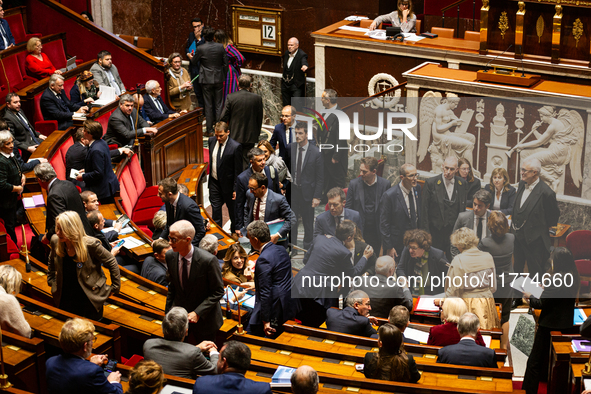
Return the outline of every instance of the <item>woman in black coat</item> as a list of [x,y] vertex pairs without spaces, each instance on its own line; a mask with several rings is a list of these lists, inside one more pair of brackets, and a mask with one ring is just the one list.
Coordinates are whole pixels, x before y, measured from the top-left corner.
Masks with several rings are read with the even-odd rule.
[[[578,292],[580,280],[572,253],[566,248],[560,247],[554,250],[550,258],[552,268],[548,272],[550,280],[542,283],[544,290],[540,299],[535,297],[528,293],[523,293],[523,298],[533,309],[542,309],[538,321],[538,328],[535,335],[534,342],[528,361],[522,388],[529,394],[537,394],[539,382],[547,378],[551,337],[550,332],[571,329],[573,326],[575,302]],[[557,279],[561,278],[561,284]]]
[[492,210],[499,210],[506,216],[512,215],[516,193],[516,189],[509,184],[509,177],[507,171],[503,168],[497,167],[492,172],[489,184],[485,185],[485,190],[489,192],[493,197],[493,203],[490,208]]
[[476,178],[473,173],[472,167],[469,161],[461,157],[458,161],[458,176],[462,177],[467,183],[468,190],[467,195],[466,206],[472,208],[474,195],[477,191],[481,189],[481,183],[480,179]]

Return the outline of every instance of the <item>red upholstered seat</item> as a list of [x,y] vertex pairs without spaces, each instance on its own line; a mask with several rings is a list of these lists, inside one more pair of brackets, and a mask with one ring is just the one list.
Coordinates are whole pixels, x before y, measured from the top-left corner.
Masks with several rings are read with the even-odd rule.
[[143,226],[138,226],[143,232],[151,238],[152,238],[153,234],[154,233],[150,230],[148,226],[142,225]]
[[566,238],[566,247],[572,252],[581,280],[581,287],[589,288],[589,282],[591,279],[591,230],[578,230],[569,234]]
[[73,140],[74,139],[70,138],[64,142],[49,161],[52,165],[57,175],[57,179],[65,180],[69,178],[67,178],[65,162],[65,156],[69,147],[73,145]]
[[62,40],[56,40],[47,43],[43,45],[43,51],[51,61],[54,67],[58,69],[66,67],[67,60],[63,46]]
[[15,43],[18,44],[28,41],[31,37],[41,37],[41,34],[28,34],[26,33],[22,17],[22,14],[18,14],[12,15],[5,17],[9,25],[12,34],[15,40]]
[[[204,147],[203,151],[204,159],[204,163],[208,163],[210,162],[209,153],[209,149],[205,149]],[[210,166],[208,165],[206,170],[207,174],[209,174],[209,170]]]
[[103,127],[103,136],[106,132],[107,128],[109,119],[114,110],[113,108],[113,110],[96,118],[95,121],[99,122]]
[[128,163],[119,176],[120,188],[120,192],[123,208],[135,223],[139,226],[146,226],[151,224],[155,212],[159,210],[162,205],[162,201],[157,195],[157,186],[146,187],[146,181],[137,156],[133,156]]
[[27,76],[23,77],[23,75],[19,67],[16,55],[13,55],[6,58],[0,60],[2,63],[2,69],[0,73],[0,82],[2,85],[9,86],[12,92],[16,92],[28,86],[37,81],[37,80],[31,77]]
[[43,121],[39,121],[35,122],[35,130],[42,134],[46,136],[49,136],[53,131],[57,130],[58,125],[57,121],[53,120],[45,121],[44,119]]

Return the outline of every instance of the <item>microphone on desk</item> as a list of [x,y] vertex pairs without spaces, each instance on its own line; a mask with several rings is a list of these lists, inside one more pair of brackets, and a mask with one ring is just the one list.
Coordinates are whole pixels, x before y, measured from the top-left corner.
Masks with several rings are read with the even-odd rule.
[[522,76],[520,77],[524,77],[526,76],[525,73],[523,59],[523,47],[522,45],[520,46],[521,50],[521,58],[522,72]]
[[502,55],[514,45],[512,44],[510,44],[502,53],[498,55],[494,58],[492,59],[487,63],[483,72],[487,72],[488,68],[491,63],[492,62],[498,58]]

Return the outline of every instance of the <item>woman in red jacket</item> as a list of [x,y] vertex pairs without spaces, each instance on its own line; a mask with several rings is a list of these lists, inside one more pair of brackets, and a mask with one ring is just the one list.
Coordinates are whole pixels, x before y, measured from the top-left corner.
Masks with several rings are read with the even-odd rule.
[[25,60],[25,66],[27,74],[32,77],[38,79],[42,79],[50,76],[55,73],[58,74],[62,74],[61,70],[56,70],[49,58],[42,51],[42,44],[40,38],[34,37],[27,42],[27,50],[29,53]]
[[[462,298],[451,298],[446,298],[442,306],[442,310],[441,317],[445,324],[434,326],[431,328],[427,344],[435,346],[446,346],[456,344],[460,342],[460,336],[457,329],[457,323],[462,315],[468,311],[467,305]],[[482,346],[486,346],[482,336],[479,331],[476,339],[476,343]]]

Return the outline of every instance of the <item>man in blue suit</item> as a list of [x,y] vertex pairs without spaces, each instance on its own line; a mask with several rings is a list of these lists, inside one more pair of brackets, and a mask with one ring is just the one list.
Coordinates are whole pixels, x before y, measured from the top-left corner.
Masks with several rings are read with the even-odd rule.
[[50,86],[43,92],[40,101],[40,106],[44,120],[56,120],[58,123],[58,130],[65,130],[69,127],[73,126],[73,121],[72,117],[74,113],[83,113],[88,111],[88,107],[72,103],[63,91],[64,87],[64,78],[60,75],[54,74],[50,77],[48,85]]
[[223,394],[273,394],[269,384],[264,382],[256,382],[246,378],[244,376],[250,366],[251,360],[251,352],[247,345],[234,340],[224,343],[219,356],[217,366],[217,375],[210,375],[197,378],[193,390],[193,394],[208,394],[212,393]]
[[86,120],[84,123],[84,138],[88,140],[89,147],[85,162],[84,168],[76,179],[85,183],[85,189],[93,191],[97,196],[101,204],[107,204],[114,203],[114,196],[119,190],[120,186],[117,178],[112,169],[110,152],[108,144],[102,139],[103,129],[101,124],[92,120]]
[[215,136],[209,139],[210,175],[208,181],[210,203],[212,207],[212,218],[219,226],[223,226],[222,220],[222,208],[225,203],[227,207],[231,222],[231,234],[236,230],[235,205],[233,200],[235,196],[233,191],[235,182],[237,178],[242,171],[242,148],[241,144],[229,137],[228,124],[224,122],[218,122],[215,126]]
[[246,195],[249,189],[249,182],[250,176],[254,173],[262,173],[268,178],[268,189],[277,193],[280,192],[279,182],[277,173],[273,179],[268,166],[265,165],[265,153],[259,148],[255,147],[249,151],[248,156],[251,166],[244,171],[238,176],[234,187],[235,195],[235,217],[236,221],[235,232],[240,236],[245,235],[240,232],[240,229],[244,228],[244,207],[246,200]]
[[350,220],[354,222],[361,231],[363,231],[363,225],[359,213],[351,209],[345,208],[346,202],[346,196],[344,192],[341,188],[335,187],[330,190],[327,194],[329,209],[316,217],[316,222],[314,232],[314,239],[318,235],[330,235],[335,236],[338,223],[340,223],[344,220]]
[[270,143],[275,150],[277,144],[279,148],[279,155],[289,167],[289,155],[286,148],[290,144],[294,142],[294,133],[296,126],[295,116],[296,114],[296,108],[290,105],[287,105],[282,109],[281,118],[282,123],[276,125],[271,138]]
[[59,338],[61,347],[64,353],[50,358],[46,363],[46,371],[47,389],[50,394],[73,394],[84,393],[111,394],[123,394],[121,383],[121,373],[117,371],[112,372],[106,377],[101,365],[108,359],[106,355],[97,355],[90,357],[93,347],[95,326],[90,321],[80,318],[68,319],[61,329]]
[[350,181],[347,193],[346,208],[359,212],[363,225],[363,237],[366,242],[371,245],[375,252],[379,255],[382,242],[379,227],[379,204],[381,197],[390,187],[389,181],[377,175],[378,160],[373,157],[365,157],[360,160],[360,176]]
[[467,312],[459,318],[457,330],[461,338],[459,343],[453,345],[449,345],[439,349],[438,354],[437,363],[443,363],[478,367],[493,368],[498,368],[495,351],[487,347],[478,345],[475,341],[480,325],[479,317],[470,312]]
[[277,337],[283,330],[283,323],[295,317],[297,305],[291,296],[292,276],[291,261],[284,247],[272,243],[269,228],[261,219],[248,224],[247,235],[253,248],[259,251],[260,255],[256,262],[254,278],[256,291],[255,304],[247,331],[254,335],[270,337]]
[[371,308],[369,295],[361,290],[355,290],[348,294],[345,300],[345,308],[341,310],[332,308],[328,309],[326,323],[328,330],[354,335],[377,338],[377,332],[372,325],[378,325],[378,319],[370,315]]
[[0,6],[0,50],[7,49],[15,45],[15,40],[11,32],[8,22],[4,18],[4,11],[1,5]]
[[[143,96],[144,102],[143,110],[147,116],[153,123],[157,123],[169,118],[175,118],[180,116],[180,114],[170,109],[164,102],[161,97],[162,88],[158,82],[154,80],[150,80],[146,82],[145,88],[147,93]],[[181,111],[181,113],[185,113],[188,111]]]
[[379,209],[379,226],[383,242],[384,252],[398,261],[401,253],[404,247],[403,239],[406,231],[417,228],[421,203],[421,187],[417,183],[418,175],[415,166],[407,163],[400,167],[400,182],[386,191],[381,197]]
[[[254,173],[249,180],[249,191],[246,197],[246,204],[244,210],[244,225],[240,232],[246,235],[246,229],[251,222],[261,220],[265,222],[270,222],[279,219],[283,219],[284,223],[279,230],[271,236],[271,242],[276,243],[281,239],[286,239],[288,233],[295,222],[295,216],[283,195],[273,192],[267,188],[268,182],[267,178],[264,174]],[[278,243],[287,247],[287,240]]]
[[[292,239],[297,239],[298,230],[298,225],[297,216],[301,215],[304,228],[304,238],[303,245],[306,250],[310,247],[313,239],[314,221],[314,208],[318,206],[322,197],[324,181],[324,169],[322,155],[317,147],[311,144],[307,138],[305,123],[298,123],[295,127],[295,134],[296,142],[288,145],[287,150],[287,160],[293,160],[292,167],[293,168],[292,175],[293,181],[290,185],[289,196],[291,196],[291,206],[296,216],[296,220],[291,235]],[[294,108],[289,106],[284,108]]]

